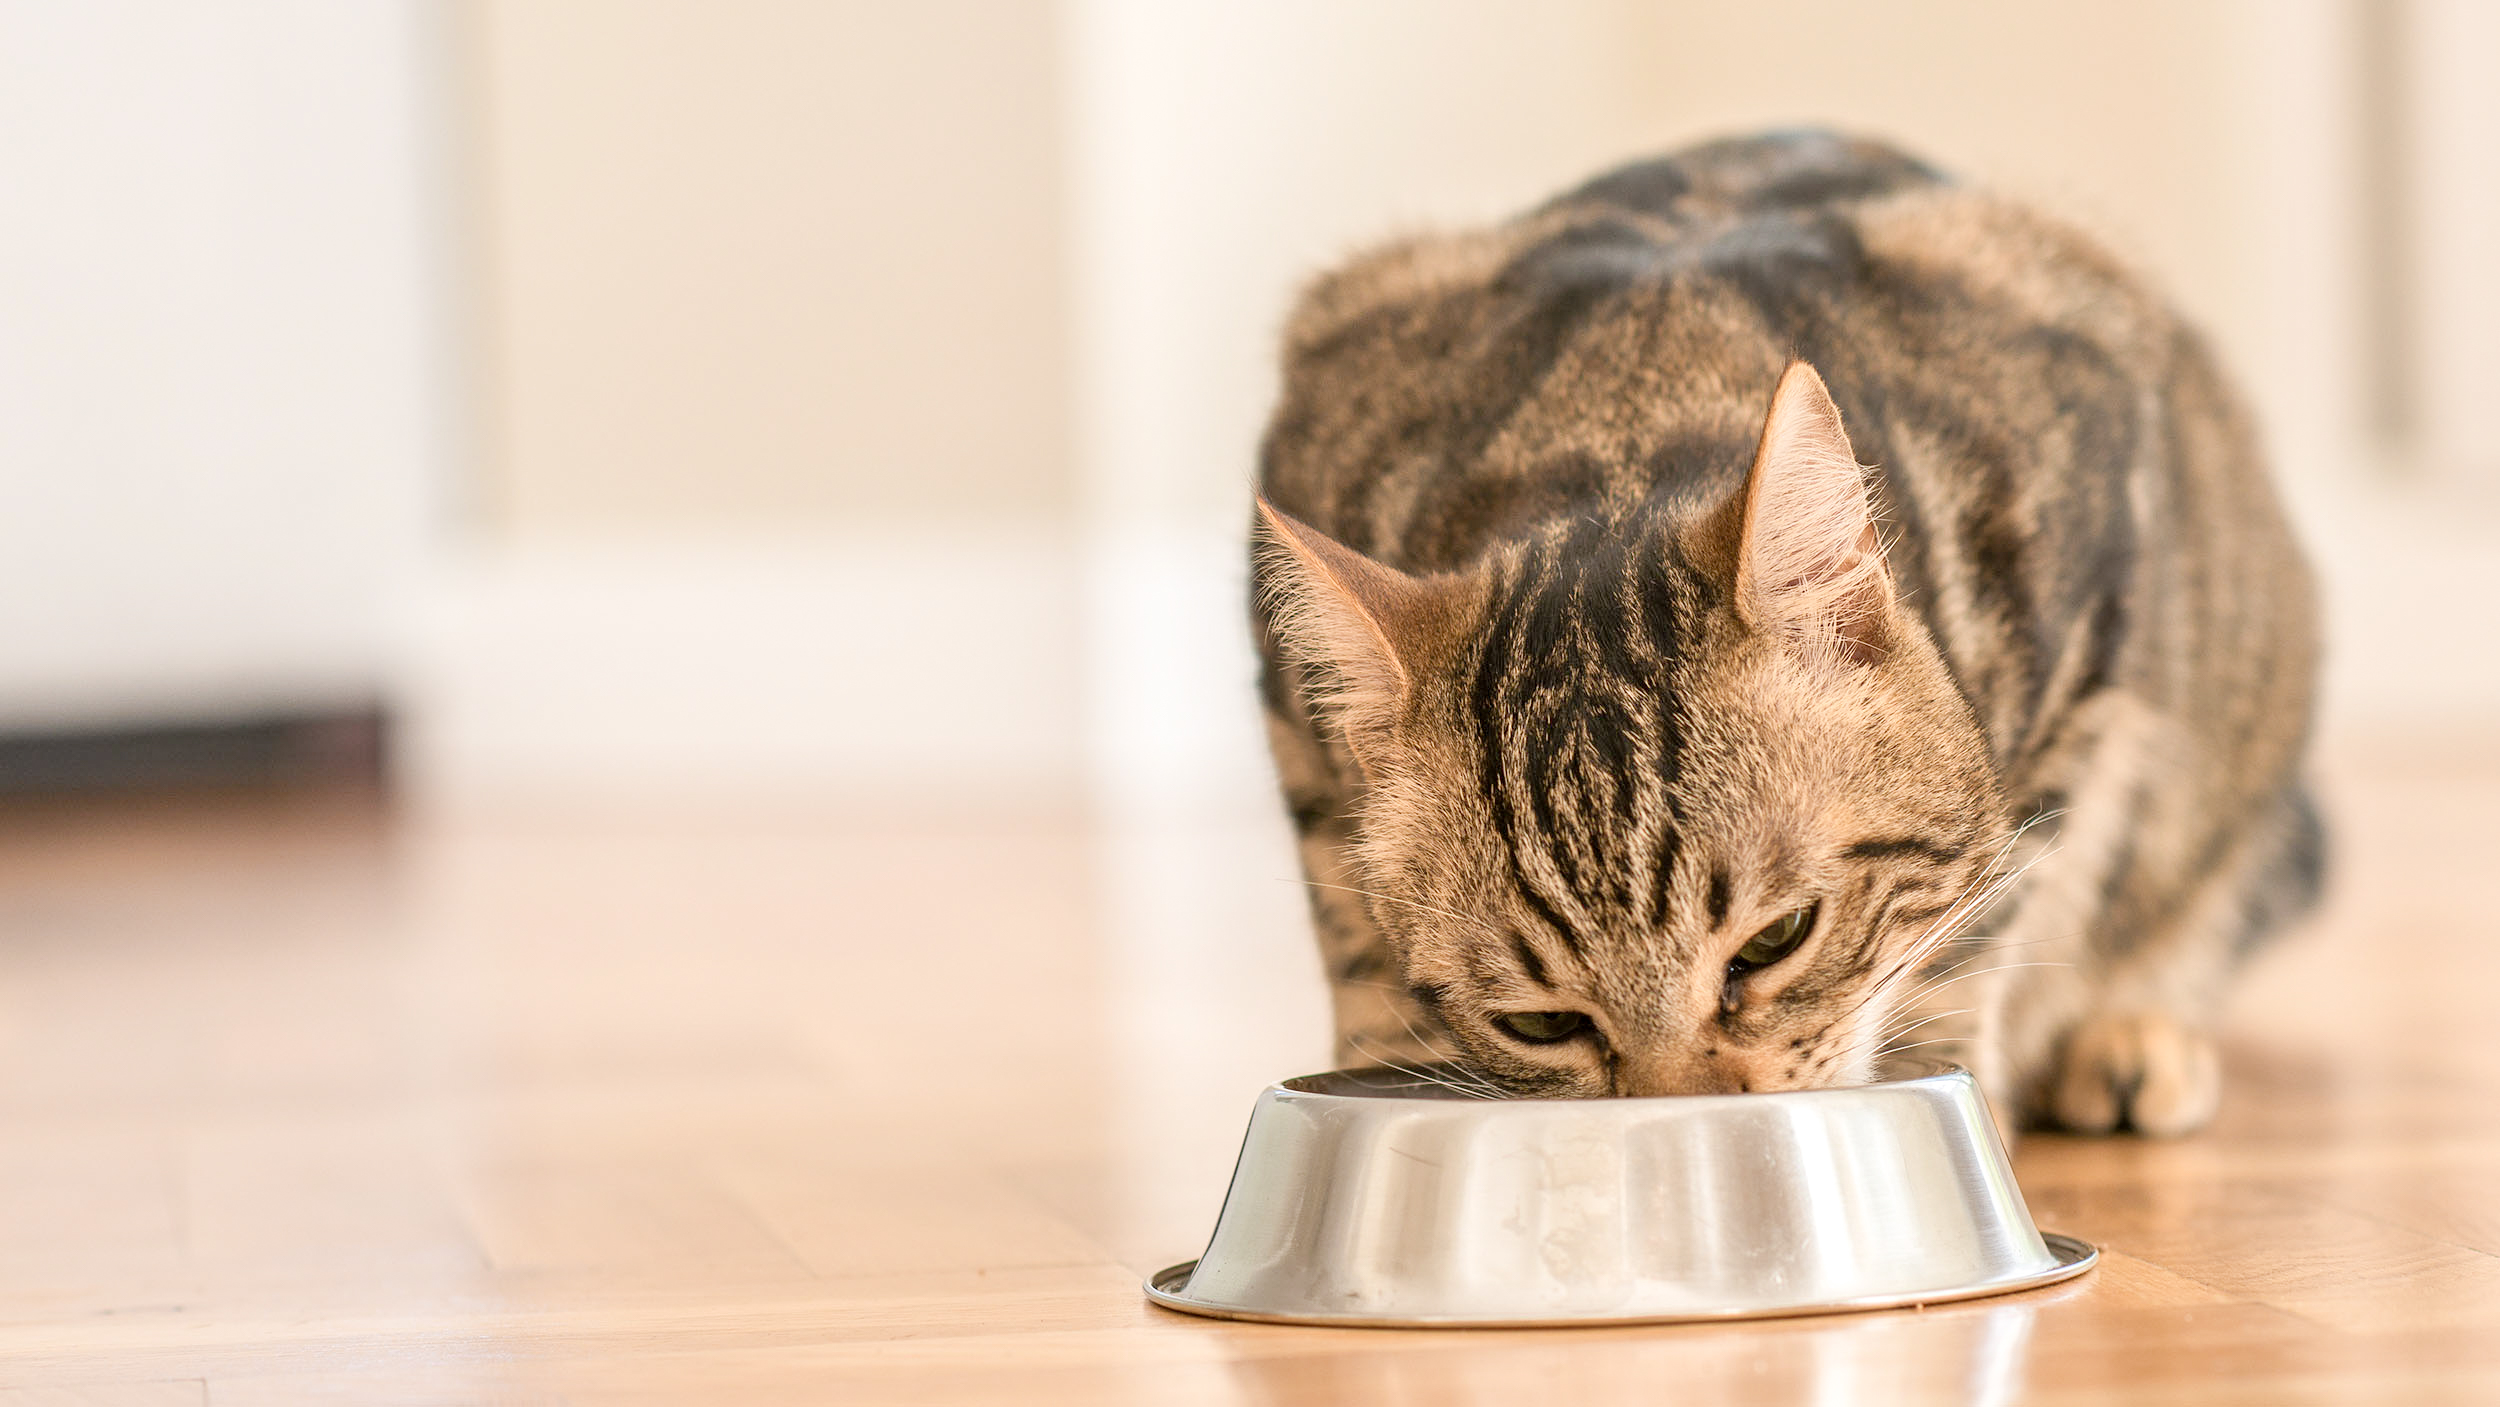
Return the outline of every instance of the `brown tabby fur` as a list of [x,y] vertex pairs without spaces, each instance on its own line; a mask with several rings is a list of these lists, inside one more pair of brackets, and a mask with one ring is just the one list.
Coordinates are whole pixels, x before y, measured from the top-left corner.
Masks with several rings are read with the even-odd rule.
[[[2210,1027],[2235,961],[2314,897],[2322,839],[2300,778],[2317,646],[2312,590],[2240,408],[2196,335],[2138,280],[2075,232],[1869,142],[1803,132],[1715,143],[1609,174],[1505,225],[1390,244],[1318,281],[1291,317],[1283,398],[1264,445],[1255,608],[1273,750],[1298,829],[1346,1062],[1451,1060],[1439,1075],[1502,1094],[1596,1095],[1791,1088],[1862,1080],[1903,1048],[1969,1063],[2008,1116],[2169,1134],[2201,1125],[2220,1094]],[[1774,963],[1730,966],[1749,937],[1812,904],[1812,936]],[[1581,1034],[1536,1044],[1495,1024],[1512,1012],[1578,1012]]]

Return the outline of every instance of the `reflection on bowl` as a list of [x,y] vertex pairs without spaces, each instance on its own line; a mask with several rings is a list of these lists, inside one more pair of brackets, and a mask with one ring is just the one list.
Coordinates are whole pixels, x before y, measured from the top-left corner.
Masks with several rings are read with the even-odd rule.
[[1504,1325],[1732,1318],[1926,1303],[2029,1288],[2084,1272],[2097,1255],[2089,1245],[2035,1229],[1975,1081],[1958,1067],[1930,1067],[1905,1078],[1850,1088],[1765,1094],[1588,1100],[1474,1101],[1408,1071],[1352,1070],[1288,1080],[1260,1095],[1216,1230],[1202,1258],[1153,1276],[1146,1293],[1167,1308],[1225,1317],[1355,1325]]

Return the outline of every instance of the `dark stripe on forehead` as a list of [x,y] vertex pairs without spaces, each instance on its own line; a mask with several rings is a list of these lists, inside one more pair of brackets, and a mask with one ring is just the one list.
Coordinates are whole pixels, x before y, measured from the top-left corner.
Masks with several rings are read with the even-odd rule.
[[1508,797],[1500,782],[1505,769],[1504,712],[1504,680],[1510,669],[1518,618],[1523,605],[1528,569],[1524,562],[1516,573],[1497,575],[1494,587],[1496,602],[1488,629],[1481,636],[1468,701],[1478,747],[1479,786],[1492,808],[1494,825],[1506,841],[1513,826]]
[[1546,209],[1578,204],[1603,205],[1670,219],[1688,214],[1687,205],[1713,210],[1827,204],[1870,198],[1946,179],[1938,170],[1886,145],[1810,128],[1733,137],[1692,146],[1677,153],[1615,168],[1547,204]]
[[1482,638],[1468,697],[1478,746],[1479,785],[1488,802],[1492,823],[1509,865],[1513,886],[1574,956],[1583,953],[1582,939],[1528,876],[1520,857],[1522,836],[1507,784],[1508,763],[1505,734],[1513,702],[1509,676],[1519,652],[1521,620],[1536,589],[1537,565],[1532,552],[1523,556],[1518,568],[1497,578],[1495,589],[1498,600],[1490,627]]
[[1671,252],[1638,223],[1597,215],[1568,226],[1530,246],[1503,272],[1502,280],[1550,290],[1614,289],[1640,280],[1657,278],[1669,271]]
[[1671,674],[1683,655],[1683,626],[1678,601],[1679,578],[1689,578],[1680,554],[1669,540],[1639,555],[1631,581],[1632,600],[1625,616],[1639,621],[1659,674],[1653,683],[1663,692],[1672,684]]
[[1629,828],[1635,818],[1638,796],[1634,772],[1636,761],[1630,727],[1622,711],[1610,704],[1596,703],[1591,706],[1584,720],[1584,733],[1596,763],[1613,783],[1613,803],[1617,824]]
[[[1558,916],[1575,905],[1653,926],[1665,922],[1679,842],[1674,784],[1680,772],[1682,725],[1673,687],[1692,595],[1673,542],[1644,520],[1622,523],[1583,516],[1558,535],[1527,545],[1504,579],[1468,694],[1479,744],[1480,780],[1522,891],[1558,931],[1580,939]],[[1543,890],[1524,876],[1530,871],[1552,878]]]
[[1674,675],[1683,656],[1682,620],[1677,607],[1677,581],[1684,562],[1670,537],[1639,555],[1629,586],[1633,599],[1624,617],[1640,622],[1655,668],[1647,683],[1656,707],[1658,754],[1654,762],[1655,780],[1661,800],[1660,833],[1653,860],[1651,923],[1663,927],[1666,922],[1675,861],[1679,850],[1682,817],[1674,789],[1680,777],[1683,721]]
[[1961,859],[1963,851],[1959,845],[1943,845],[1920,838],[1904,836],[1863,840],[1850,845],[1845,853],[1848,858],[1861,860],[1894,858],[1907,855],[1913,855],[1939,863],[1950,863]]
[[1680,845],[1681,829],[1673,815],[1661,819],[1659,843],[1652,860],[1652,891],[1650,919],[1653,926],[1663,927],[1667,920],[1674,868]]
[[1530,980],[1538,986],[1551,988],[1552,984],[1545,964],[1537,955],[1532,945],[1521,935],[1514,933],[1510,935],[1511,948],[1520,968]]
[[1567,893],[1581,893],[1581,876],[1569,846],[1562,843],[1562,821],[1555,803],[1565,757],[1577,754],[1576,739],[1568,734],[1569,721],[1556,714],[1535,725],[1530,733],[1523,767],[1535,832]]
[[1553,802],[1559,744],[1550,720],[1542,737],[1531,737],[1525,778],[1533,820],[1533,832],[1518,825],[1516,815],[1507,804],[1507,778],[1496,780],[1499,814],[1511,818],[1504,836],[1515,883],[1542,920],[1555,930],[1575,957],[1585,953],[1583,937],[1560,913],[1559,896],[1549,895],[1529,873],[1522,854],[1526,847],[1537,843],[1562,884],[1564,897],[1580,892],[1579,865],[1559,833],[1560,819]]
[[1503,713],[1503,681],[1511,666],[1514,638],[1531,568],[1524,561],[1515,573],[1498,574],[1494,586],[1496,602],[1488,628],[1480,638],[1474,674],[1470,683],[1469,704],[1478,736],[1479,781],[1500,813],[1508,810],[1497,784],[1504,765],[1500,725]]
[[1537,916],[1552,930],[1575,957],[1585,957],[1586,947],[1581,935],[1563,918],[1537,884],[1528,877],[1519,863],[1514,847],[1512,855],[1512,870],[1514,882]]

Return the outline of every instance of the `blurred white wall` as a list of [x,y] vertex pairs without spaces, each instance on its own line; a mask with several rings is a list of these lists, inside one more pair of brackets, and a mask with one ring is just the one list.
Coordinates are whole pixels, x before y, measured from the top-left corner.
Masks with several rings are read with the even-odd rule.
[[0,576],[0,728],[55,729],[367,706],[387,688],[395,601],[433,540],[450,402],[444,370],[439,78],[427,18],[415,3],[224,0],[212,7],[173,0],[0,0]]
[[784,0],[481,0],[460,6],[482,388],[475,517],[442,564],[406,675],[413,779],[429,795],[700,795],[936,805],[1064,800],[1079,790],[1082,658],[1074,561],[1059,7],[1022,0],[923,0],[893,5]]
[[631,528],[748,530],[927,520],[1061,519],[1069,515],[1061,104],[1054,5],[990,0],[835,5],[812,0],[494,0],[462,6],[484,356],[491,378],[481,499],[488,530],[506,541]]
[[2500,418],[2491,411],[2492,388],[2500,382],[2500,231],[2500,86],[2493,71],[2500,62],[2500,5],[2486,0],[2407,0],[2397,59],[2404,82],[2393,117],[2402,140],[2401,171],[2390,192],[2410,206],[2395,226],[2401,242],[2392,290],[2402,300],[2411,346],[2400,350],[2397,372],[2411,383],[2398,390],[2399,410],[2414,416],[2419,433],[2419,476],[2450,492],[2475,494],[2487,505],[2500,494]]

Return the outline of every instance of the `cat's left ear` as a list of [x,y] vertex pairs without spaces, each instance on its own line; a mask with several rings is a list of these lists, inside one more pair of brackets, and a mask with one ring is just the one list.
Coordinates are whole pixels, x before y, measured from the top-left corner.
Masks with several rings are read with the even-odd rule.
[[1778,384],[1744,492],[1736,585],[1737,610],[1749,626],[1789,638],[1806,649],[1870,664],[1891,651],[1899,631],[1894,592],[1864,477],[1827,388],[1810,364],[1791,362]]
[[1457,578],[1416,576],[1374,560],[1279,510],[1261,496],[1256,506],[1277,600],[1278,627],[1289,654],[1332,675],[1335,686],[1324,703],[1358,761],[1369,771],[1413,698],[1419,679],[1439,658],[1455,634],[1465,587]]

